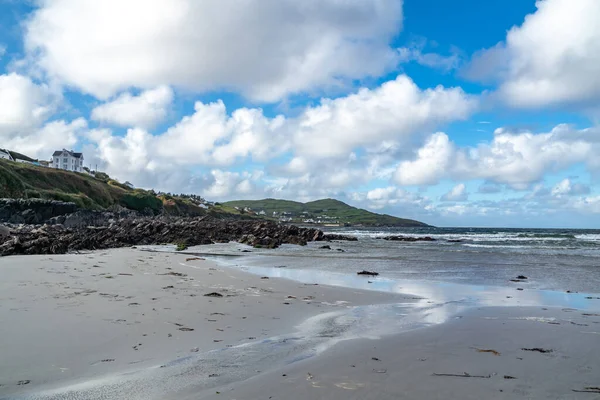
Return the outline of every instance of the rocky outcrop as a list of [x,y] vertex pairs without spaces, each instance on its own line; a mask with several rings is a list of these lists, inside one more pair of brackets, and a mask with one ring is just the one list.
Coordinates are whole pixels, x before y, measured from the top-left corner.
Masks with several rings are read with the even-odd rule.
[[323,240],[330,241],[336,240],[341,241],[358,241],[358,238],[354,236],[345,235],[337,234],[324,234],[323,239]]
[[124,247],[136,245],[146,245],[176,243],[188,246],[236,241],[256,247],[275,248],[284,243],[305,245],[310,241],[323,240],[323,232],[313,228],[300,228],[295,226],[281,225],[274,222],[239,220],[222,220],[206,216],[199,218],[129,218],[116,220],[104,226],[84,226],[78,223],[71,228],[61,224],[49,225],[20,225],[11,227],[12,238],[4,240],[0,239],[0,255],[29,254],[58,254],[81,250],[91,250]]
[[140,218],[147,216],[139,212],[123,208],[117,209],[119,210],[111,211],[80,210],[74,213],[59,216],[49,219],[44,223],[51,225],[62,225],[67,228],[78,228],[90,226],[107,226],[121,220]]
[[437,240],[433,238],[428,236],[422,237],[400,236],[385,236],[387,237],[383,237],[380,239],[391,241],[416,242],[419,241],[433,241]]
[[35,199],[0,199],[0,222],[18,224],[40,224],[54,217],[68,214],[76,212],[78,208],[74,203],[49,200]]

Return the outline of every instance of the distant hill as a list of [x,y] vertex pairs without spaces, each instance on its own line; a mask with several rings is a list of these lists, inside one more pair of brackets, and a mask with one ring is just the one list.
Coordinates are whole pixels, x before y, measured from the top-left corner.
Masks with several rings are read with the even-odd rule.
[[239,212],[252,214],[294,223],[312,223],[324,225],[329,224],[333,225],[337,224],[341,225],[348,224],[352,225],[377,226],[423,227],[428,225],[418,221],[400,218],[384,214],[379,214],[353,207],[338,200],[332,199],[326,199],[303,203],[293,201],[273,199],[265,199],[261,200],[244,200],[225,202],[224,206],[235,209]]

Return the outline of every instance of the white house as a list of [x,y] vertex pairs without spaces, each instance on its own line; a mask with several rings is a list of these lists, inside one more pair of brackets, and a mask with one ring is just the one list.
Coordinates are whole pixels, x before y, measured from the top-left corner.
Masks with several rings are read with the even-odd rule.
[[11,155],[8,151],[1,149],[0,150],[0,159],[6,159],[12,161],[14,161],[13,157]]
[[78,172],[83,172],[83,164],[84,158],[82,153],[78,153],[64,149],[63,150],[55,151],[52,157],[52,167],[54,168]]

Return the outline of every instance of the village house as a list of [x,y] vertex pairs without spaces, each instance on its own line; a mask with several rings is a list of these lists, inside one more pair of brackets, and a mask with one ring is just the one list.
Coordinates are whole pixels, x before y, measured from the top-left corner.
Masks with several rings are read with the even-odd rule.
[[0,159],[6,159],[11,161],[15,161],[14,160],[10,153],[6,150],[0,149]]
[[52,168],[60,169],[77,172],[83,172],[83,162],[84,158],[82,153],[78,153],[64,149],[63,150],[55,151],[52,157]]

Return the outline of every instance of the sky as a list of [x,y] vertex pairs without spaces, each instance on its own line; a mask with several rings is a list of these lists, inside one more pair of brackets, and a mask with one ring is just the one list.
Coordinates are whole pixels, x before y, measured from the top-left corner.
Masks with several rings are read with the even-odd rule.
[[209,200],[277,198],[307,201],[330,197],[377,212],[412,218],[440,226],[463,226],[600,228],[600,0],[219,0],[0,0],[0,147],[48,160],[54,150],[65,148],[83,152],[86,165],[139,187],[177,193],[199,194]]

